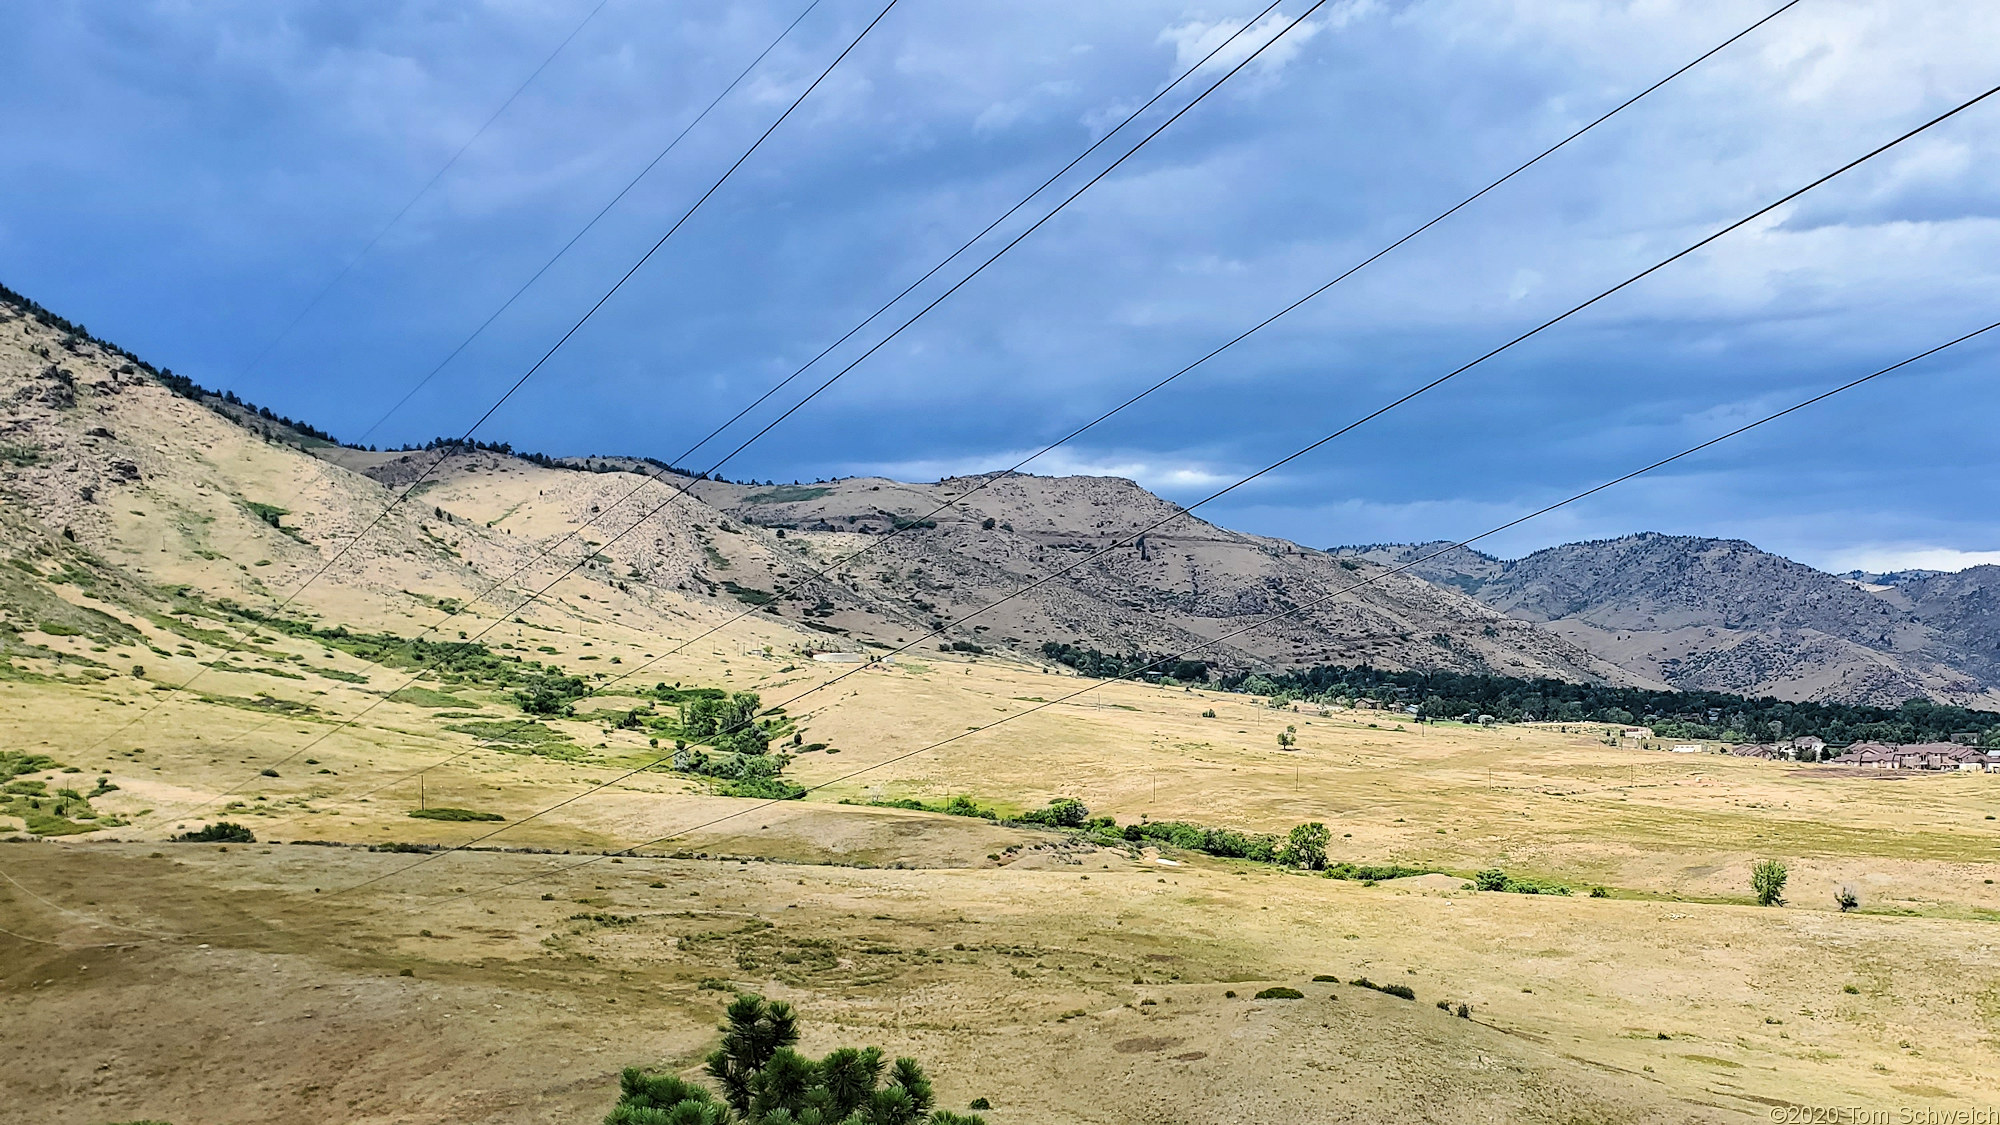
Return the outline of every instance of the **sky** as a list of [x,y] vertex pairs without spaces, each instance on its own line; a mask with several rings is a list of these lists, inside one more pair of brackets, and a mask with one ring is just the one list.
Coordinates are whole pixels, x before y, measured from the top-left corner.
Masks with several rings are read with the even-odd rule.
[[[11,65],[0,73],[0,281],[164,367],[352,439],[388,446],[463,433],[593,306],[882,10],[875,0],[605,0],[435,0],[352,5],[289,0],[55,0],[0,9]],[[732,479],[806,480],[870,473],[917,480],[1007,467],[1254,325],[1779,6],[1780,0],[1330,0],[1067,207],[717,471]],[[555,454],[637,453],[704,471],[1054,207],[1311,4],[1289,0],[981,244],[713,442],[696,444],[981,230],[1270,2],[900,0],[804,102],[473,436]],[[1273,325],[1027,467],[1027,472],[1119,474],[1184,504],[1248,476],[2000,82],[2000,7],[1974,0],[1914,4],[1803,0],[1776,19]],[[1423,395],[1200,509],[1211,522],[1319,546],[1464,538],[2000,318],[2000,96],[1994,97]],[[1479,545],[1508,558],[1559,542],[1647,531],[1738,537],[1827,569],[1955,568],[2000,559],[1998,332]],[[767,58],[505,312],[472,334],[805,10]],[[591,15],[511,104],[507,99]]]

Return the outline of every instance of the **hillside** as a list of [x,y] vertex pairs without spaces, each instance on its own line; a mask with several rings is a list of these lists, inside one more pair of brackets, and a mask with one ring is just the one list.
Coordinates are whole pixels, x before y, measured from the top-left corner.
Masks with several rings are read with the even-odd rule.
[[[1890,704],[1918,694],[1978,707],[2000,702],[1992,578],[1988,574],[1899,576],[1892,586],[1839,579],[1735,541],[1649,535],[1553,548],[1510,563],[1462,548],[1404,573],[1383,573],[1437,546],[1319,550],[1209,525],[1123,479],[1079,477],[955,478],[927,484],[858,478],[810,485],[757,486],[661,474],[639,459],[552,460],[491,449],[440,451],[372,452],[342,447],[314,428],[141,366],[118,349],[32,317],[10,315],[0,347],[8,410],[0,425],[7,499],[19,513],[132,571],[136,580],[272,608],[344,549],[338,563],[308,586],[297,609],[354,624],[440,620],[438,605],[464,606],[464,624],[506,616],[582,559],[586,562],[531,610],[546,627],[587,632],[590,622],[647,630],[690,618],[718,622],[754,606],[756,629],[778,629],[788,647],[895,647],[1027,587],[943,639],[1039,661],[1043,642],[1163,655],[1189,651],[1229,671],[1339,663]],[[417,490],[349,550],[345,544],[413,483]],[[1310,603],[1313,607],[1232,637],[1267,616]]]
[[[2000,664],[1994,660],[1993,616],[1980,617],[1980,606],[1990,606],[1992,587],[1975,576],[1938,575],[1887,588],[1830,575],[1740,541],[1646,533],[1622,538],[1562,545],[1509,562],[1461,548],[1413,568],[1430,581],[1455,587],[1513,618],[1536,623],[1636,675],[1660,680],[1678,688],[1890,705],[1915,696],[1990,708],[2000,696]],[[1341,553],[1393,565],[1425,557],[1446,544],[1350,548]]]
[[[786,648],[937,647],[923,634],[1006,597],[942,639],[1040,662],[1044,642],[1160,656],[1188,651],[1228,671],[1335,664],[1476,673],[1889,705],[1917,695],[1978,708],[2000,703],[2000,568],[1840,579],[1737,541],[1651,534],[1551,548],[1511,562],[1459,548],[1402,573],[1383,573],[1445,545],[1378,546],[1325,552],[1212,526],[1121,478],[1015,476],[906,483],[871,477],[779,487],[692,479],[628,458],[551,459],[495,450],[371,452],[341,446],[317,429],[144,366],[126,353],[11,304],[0,334],[0,446],[5,501],[21,516],[130,572],[133,583],[273,608],[344,551],[299,597],[297,611],[360,626],[442,621],[441,605],[463,607],[450,632],[490,625],[560,578],[526,613],[541,627],[587,634],[592,624],[658,632],[674,621],[718,622],[755,607],[753,631],[776,631]],[[392,508],[352,549],[345,545],[412,484],[412,501]],[[1232,637],[1271,614],[1313,606]]]
[[[1117,479],[1002,480],[932,526],[909,523],[973,481],[762,487],[637,476],[638,461],[551,462],[488,449],[454,455],[418,485],[433,452],[366,452],[150,370],[78,331],[0,311],[0,912],[0,990],[13,1024],[6,1103],[22,1120],[446,1123],[603,1120],[625,1066],[678,1069],[701,1057],[734,990],[791,998],[810,1019],[813,1051],[855,1042],[923,1058],[945,1103],[1008,1122],[1370,1120],[1423,1107],[1419,1120],[1713,1122],[1829,1096],[1878,1105],[1912,1087],[1963,1101],[1984,1090],[1990,1023],[1952,982],[1977,980],[1996,896],[1990,778],[1956,773],[1889,778],[1728,756],[1657,753],[1600,725],[1422,723],[1371,709],[1281,709],[1212,687],[1058,678],[1038,639],[1169,650],[1382,572],[1378,564],[1212,527]],[[1221,655],[1242,665],[1340,660],[1640,681],[1531,621],[1511,619],[1454,587],[1391,575],[1269,638],[1254,633]],[[806,660],[808,647],[891,644],[1167,515],[1167,526],[955,633],[893,664]],[[694,700],[762,706],[763,749],[729,752]],[[1790,859],[1796,906],[1765,910],[1743,893],[1752,858]],[[872,543],[880,549],[786,599],[776,585]],[[1326,861],[1279,861],[1278,843],[1318,827]],[[1060,798],[1088,822],[1030,820]],[[1850,883],[1867,897],[1849,914],[1827,891]],[[414,486],[348,555],[340,547]],[[227,822],[229,843],[182,837]],[[1801,940],[1843,956],[1800,958]],[[1893,980],[1853,968],[1895,962]]]

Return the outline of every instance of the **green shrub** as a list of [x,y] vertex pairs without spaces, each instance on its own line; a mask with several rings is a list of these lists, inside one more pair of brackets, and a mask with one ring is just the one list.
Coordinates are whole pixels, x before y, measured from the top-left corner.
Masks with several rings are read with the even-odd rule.
[[1312,822],[1293,827],[1279,854],[1279,861],[1285,865],[1308,870],[1319,870],[1325,868],[1327,863],[1326,848],[1331,839],[1331,833],[1323,823]]
[[171,837],[173,841],[199,843],[255,843],[255,837],[251,830],[244,826],[233,822],[220,821],[194,831],[182,833]]
[[1782,892],[1788,878],[1788,870],[1782,862],[1774,859],[1758,861],[1752,868],[1751,885],[1759,904],[1765,906],[1783,906]]
[[778,777],[755,776],[725,782],[717,786],[715,793],[723,796],[769,800],[800,800],[808,793],[805,787]]
[[1059,797],[1051,800],[1046,808],[1025,813],[1020,819],[1024,822],[1067,828],[1082,827],[1089,817],[1089,810],[1082,801],[1069,797]]
[[1255,994],[1254,999],[1302,999],[1304,995],[1300,990],[1286,986],[1274,986],[1262,990]]
[[1407,1000],[1416,1000],[1415,991],[1408,986],[1401,984],[1378,984],[1365,977],[1355,978],[1351,983],[1357,986],[1373,990]]
[[988,1098],[982,1096],[974,1099],[969,1103],[968,1108],[972,1110],[990,1110],[993,1108]]
[[1558,883],[1516,878],[1499,869],[1486,869],[1476,873],[1474,877],[1476,889],[1480,890],[1535,895],[1542,894],[1568,896],[1571,892],[1568,887]]
[[281,517],[291,513],[286,509],[274,505],[245,500],[243,504],[251,513],[271,527],[282,530]]
[[790,1005],[740,993],[727,1008],[721,1043],[706,1059],[706,1073],[722,1090],[719,1097],[703,1086],[671,1074],[656,1074],[629,1067],[620,1076],[620,1096],[605,1125],[721,1125],[732,1120],[757,1125],[810,1121],[879,1123],[883,1125],[984,1125],[980,1118],[934,1109],[935,1093],[921,1066],[911,1058],[885,1059],[879,1048],[838,1048],[819,1060],[797,1052],[798,1020]]
[[1324,874],[1330,878],[1376,882],[1434,873],[1435,868],[1394,865],[1368,865],[1342,862],[1328,866]]
[[1339,983],[1339,977],[1328,974],[1319,974],[1312,978],[1314,982],[1318,982]]

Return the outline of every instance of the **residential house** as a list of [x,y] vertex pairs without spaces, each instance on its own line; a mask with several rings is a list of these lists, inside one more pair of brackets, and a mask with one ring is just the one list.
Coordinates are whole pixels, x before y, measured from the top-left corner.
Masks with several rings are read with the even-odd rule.
[[2000,772],[2000,760],[1983,749],[1950,742],[1934,742],[1893,746],[1872,742],[1855,743],[1833,762],[1867,768],[1935,771]]
[[1879,769],[1899,769],[1895,748],[1882,743],[1862,741],[1854,743],[1844,752],[1831,761],[1836,764]]

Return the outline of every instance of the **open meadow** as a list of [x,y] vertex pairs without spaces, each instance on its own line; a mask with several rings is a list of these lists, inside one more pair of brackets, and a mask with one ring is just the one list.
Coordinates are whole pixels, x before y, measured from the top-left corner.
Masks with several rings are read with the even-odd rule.
[[[45,791],[99,777],[92,813],[126,823],[3,844],[6,1121],[591,1122],[609,1107],[622,1066],[693,1066],[734,988],[795,1002],[811,1048],[865,1042],[924,1060],[947,1107],[987,1098],[992,1122],[1363,1120],[1654,1121],[1769,1119],[1786,1107],[1971,1108],[1992,1103],[2000,1011],[1997,777],[1891,775],[1606,745],[1605,728],[1414,726],[1381,711],[1302,715],[1244,696],[1114,682],[986,731],[969,730],[1095,683],[1015,661],[944,654],[867,666],[814,663],[731,629],[676,673],[778,700],[844,674],[792,711],[820,751],[799,754],[786,775],[815,791],[798,802],[715,796],[700,778],[647,769],[588,792],[658,755],[643,732],[575,719],[543,722],[573,753],[497,743],[446,728],[501,709],[475,686],[440,687],[457,705],[388,703],[298,758],[286,757],[334,727],[325,717],[208,701],[171,702],[144,740],[84,750],[153,694],[144,680],[0,684],[0,719],[11,745],[49,756]],[[1329,861],[1433,871],[1389,879],[1336,878],[1159,844],[866,802],[963,797],[1010,815],[1070,796],[1122,824],[1173,821],[1277,835],[1311,820],[1329,827]],[[1748,868],[1768,856],[1790,866],[1784,907],[1755,905]],[[164,842],[218,816],[252,828],[255,844]],[[1491,870],[1563,894],[1473,890],[1475,873]],[[505,817],[494,823],[411,818],[421,803]],[[593,654],[642,660],[641,641],[605,632]],[[302,657],[341,667],[314,646],[280,638]],[[468,852],[411,850],[466,842],[505,827]],[[511,822],[571,795],[580,798],[515,828]],[[278,679],[264,698],[318,689]],[[1348,982],[1408,986],[1414,1001]],[[1840,886],[1858,890],[1858,910],[1836,908]],[[1275,985],[1301,998],[1254,999]]]

